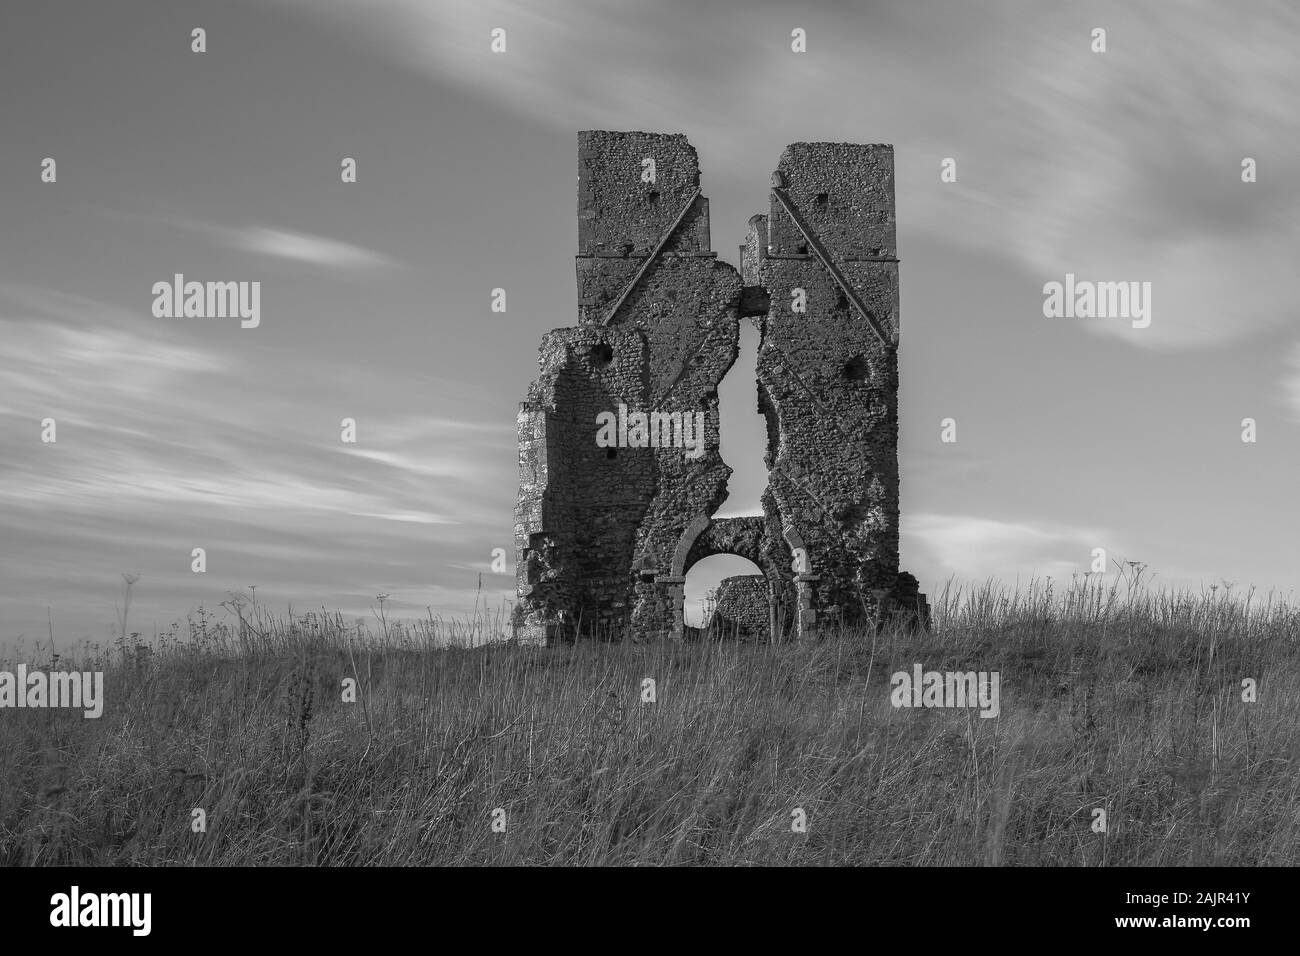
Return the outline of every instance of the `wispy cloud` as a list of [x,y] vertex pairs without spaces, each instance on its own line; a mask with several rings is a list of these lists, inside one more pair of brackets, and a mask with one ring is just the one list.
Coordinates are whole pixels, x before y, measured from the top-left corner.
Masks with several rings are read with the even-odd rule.
[[513,446],[515,439],[514,425],[431,418],[427,420],[412,419],[358,423],[365,437],[364,443],[340,445],[338,450],[343,454],[385,466],[412,483],[427,485],[430,479],[454,478],[469,484],[482,478],[484,454]]
[[1007,521],[973,516],[919,513],[903,516],[900,529],[907,555],[905,563],[925,567],[941,579],[953,575],[966,580],[981,580],[992,576],[1007,580],[1017,577],[1048,576],[1063,578],[1090,570],[1093,548],[1115,548],[1118,544],[1112,534],[1101,529],[1046,522]]
[[[1086,279],[1151,281],[1153,304],[1151,327],[1137,330],[1121,319],[1086,322],[1087,330],[1145,348],[1208,347],[1266,331],[1296,314],[1282,277],[1290,271],[1300,239],[1300,209],[1294,189],[1279,189],[1279,159],[1300,149],[1300,130],[1283,115],[1297,83],[1295,47],[1300,40],[1300,19],[1283,5],[1265,4],[1268,13],[1245,19],[1220,3],[1200,2],[1181,8],[1177,18],[1151,8],[1130,8],[1103,18],[1109,28],[1107,54],[1081,53],[1085,25],[1070,12],[1059,31],[1034,37],[1015,82],[1001,90],[1016,113],[1006,151],[1012,158],[999,180],[1008,213],[1005,238],[1023,261],[1046,281],[1071,271]],[[1240,162],[1248,155],[1259,163],[1259,183],[1242,183]]]
[[390,267],[396,265],[393,260],[379,253],[351,244],[308,234],[258,227],[214,230],[233,247],[252,253],[282,258],[328,268],[360,270]]
[[[438,3],[404,0],[360,6],[345,0],[281,0],[301,13],[335,22],[397,62],[539,120],[574,129],[589,126],[684,130],[709,154],[712,175],[750,163],[755,135],[779,116],[790,137],[897,142],[899,206],[912,228],[1013,260],[1036,288],[1069,272],[1096,281],[1150,281],[1154,309],[1150,328],[1136,329],[1123,320],[1072,320],[1081,330],[1145,349],[1205,348],[1266,332],[1295,313],[1286,282],[1300,238],[1300,193],[1281,187],[1284,158],[1300,151],[1300,129],[1286,113],[1294,97],[1300,14],[1287,2],[1262,2],[1249,17],[1214,0],[1188,0],[1177,13],[1128,5],[1085,18],[1072,6],[911,4],[893,9],[864,4],[850,12],[755,1],[739,23],[729,10],[671,0],[651,8],[580,1],[546,5],[517,0]],[[836,94],[853,87],[888,88],[888,95],[859,106]],[[790,55],[789,31],[794,24],[809,27],[809,54]],[[937,163],[950,155],[960,164],[957,184],[940,186]],[[1239,162],[1249,155],[1261,164],[1258,184],[1241,183]],[[1096,24],[1108,28],[1108,52],[1092,54],[1089,35]],[[489,53],[489,31],[507,29],[507,54]],[[916,70],[915,50],[928,50],[927,70]]]
[[455,520],[428,512],[410,512],[392,513],[360,512],[358,516],[398,522],[432,525],[455,524]]
[[163,215],[103,210],[114,218],[181,229],[200,235],[221,246],[250,254],[271,257],[327,269],[360,272],[397,268],[401,264],[386,254],[351,243],[309,233],[254,224],[235,227],[180,215]]
[[60,413],[72,422],[82,409],[113,410],[127,404],[136,406],[170,393],[184,379],[193,382],[193,376],[228,371],[229,365],[223,356],[170,338],[165,326],[142,327],[139,315],[107,303],[64,292],[6,283],[0,285],[0,341],[4,341],[6,362],[0,366],[0,414]]
[[[247,387],[232,356],[197,346],[183,338],[184,330],[99,301],[38,288],[5,284],[0,285],[0,334],[8,360],[0,368],[0,425],[13,439],[0,466],[0,519],[13,527],[28,519],[43,521],[50,507],[84,518],[110,513],[145,527],[184,522],[186,513],[261,515],[269,530],[295,528],[303,518],[368,519],[410,524],[491,528],[497,519],[481,494],[485,466],[499,446],[512,442],[512,425],[384,413],[382,401],[360,423],[360,445],[342,445],[333,419],[320,420],[314,378],[308,391],[261,392],[256,403],[244,401]],[[41,443],[39,422],[48,415],[58,421],[58,442],[52,446]],[[328,364],[314,368],[324,382],[339,379],[343,370]],[[353,466],[339,467],[339,451],[357,460]],[[459,504],[440,511],[451,493]],[[351,380],[371,374],[352,369]]]

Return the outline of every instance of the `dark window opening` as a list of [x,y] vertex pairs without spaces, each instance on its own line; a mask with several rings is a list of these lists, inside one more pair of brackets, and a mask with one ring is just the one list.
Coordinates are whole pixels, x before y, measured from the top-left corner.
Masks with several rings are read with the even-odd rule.
[[590,352],[591,359],[594,365],[598,367],[603,367],[609,365],[612,361],[614,353],[612,347],[607,343],[602,342],[593,346]]
[[844,376],[851,381],[863,381],[870,377],[870,367],[864,355],[856,355],[845,364],[843,371]]

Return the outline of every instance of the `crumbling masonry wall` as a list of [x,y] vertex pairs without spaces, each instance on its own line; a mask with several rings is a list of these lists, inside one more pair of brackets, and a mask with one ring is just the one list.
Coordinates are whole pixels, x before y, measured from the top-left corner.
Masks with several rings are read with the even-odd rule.
[[767,421],[769,483],[763,506],[770,519],[799,530],[814,566],[812,603],[819,616],[855,621],[874,614],[874,598],[894,591],[898,576],[898,366],[897,361],[898,295],[892,147],[800,142],[786,149],[774,174],[769,213],[752,218],[741,266],[747,284],[762,286],[770,296],[758,352],[759,406]]
[[[711,553],[738,553],[756,562],[768,584],[761,616],[779,622],[773,637],[812,635],[819,621],[859,621],[889,607],[929,614],[912,578],[898,573],[897,368],[898,287],[894,240],[892,149],[881,145],[795,144],[787,149],[774,176],[769,212],[753,218],[742,254],[742,275],[711,251],[708,202],[700,193],[697,153],[682,135],[595,131],[579,133],[578,326],[548,332],[540,348],[540,375],[519,411],[520,490],[516,515],[517,587],[516,636],[522,643],[550,643],[584,634],[641,639],[683,636],[683,584],[690,565]],[[758,370],[759,409],[768,420],[770,477],[761,517],[719,520],[711,517],[725,498],[730,469],[718,455],[717,387],[738,354],[739,323],[744,315],[759,319],[762,331]],[[702,445],[662,425],[684,419],[702,424]]]
[[720,636],[746,640],[759,639],[766,635],[770,629],[769,615],[768,582],[763,575],[730,576],[721,580],[716,591],[716,603],[711,617],[704,625],[704,631]]

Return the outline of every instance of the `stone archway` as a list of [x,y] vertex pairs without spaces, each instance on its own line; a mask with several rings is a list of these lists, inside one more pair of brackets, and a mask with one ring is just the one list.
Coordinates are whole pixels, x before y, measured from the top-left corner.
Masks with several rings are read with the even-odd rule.
[[747,559],[759,568],[768,583],[770,618],[770,637],[775,640],[786,630],[777,620],[781,613],[780,596],[788,584],[793,584],[796,604],[792,609],[795,639],[804,639],[813,635],[812,582],[817,579],[800,536],[792,529],[784,529],[778,537],[766,516],[750,516],[716,519],[699,514],[684,530],[673,553],[668,573],[654,576],[655,584],[665,589],[671,614],[670,635],[675,641],[685,638],[685,575],[692,565],[706,557],[719,554],[731,554]]
[[696,560],[686,568],[684,617],[686,637],[698,636],[767,644],[772,640],[774,595],[767,575],[749,559],[735,554],[713,554]]

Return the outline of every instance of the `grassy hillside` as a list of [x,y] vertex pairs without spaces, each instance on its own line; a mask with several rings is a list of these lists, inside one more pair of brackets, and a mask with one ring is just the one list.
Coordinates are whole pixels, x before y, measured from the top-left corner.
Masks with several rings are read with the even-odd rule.
[[[1039,584],[1017,594],[990,587],[941,595],[933,633],[837,633],[800,646],[587,644],[541,651],[508,647],[436,647],[453,633],[437,622],[354,624],[316,614],[281,620],[252,605],[221,625],[200,614],[184,630],[144,644],[84,649],[54,666],[104,669],[107,704],[99,720],[60,710],[0,710],[0,864],[1033,864],[1066,865],[1297,864],[1300,856],[1300,610],[1221,589],[1202,595],[1159,593],[1128,585],[1105,588],[1080,581],[1061,594]],[[893,708],[888,678],[918,663],[928,669],[1001,672],[1001,716],[981,719],[975,710]],[[1242,702],[1242,678],[1258,681],[1258,702]],[[346,677],[358,681],[357,703],[341,701]],[[192,809],[206,812],[206,833],[191,832]],[[1094,807],[1107,813],[1107,832],[1093,832]],[[655,703],[642,702],[644,678],[654,679]],[[806,816],[806,832],[791,832],[796,808]],[[475,634],[500,626],[500,620],[472,622]]]

